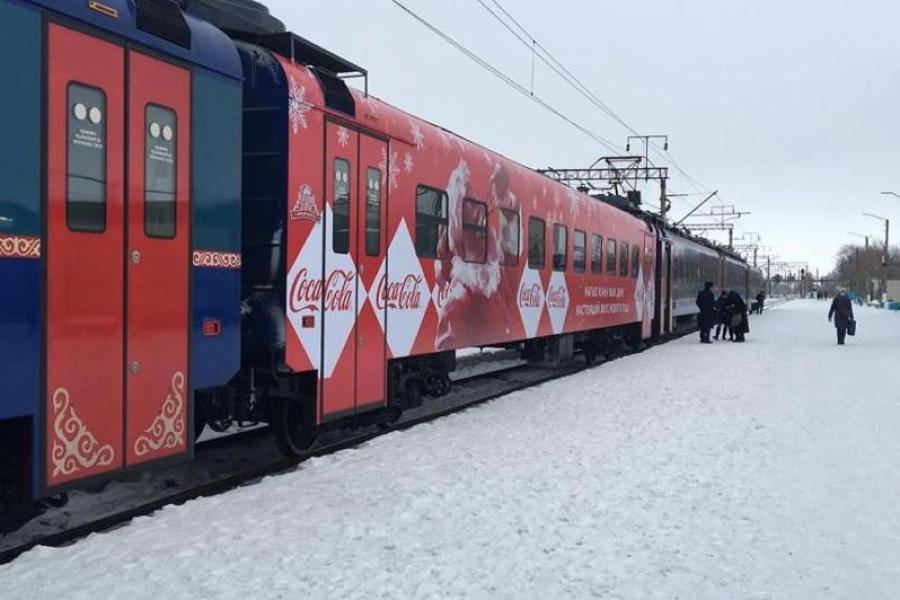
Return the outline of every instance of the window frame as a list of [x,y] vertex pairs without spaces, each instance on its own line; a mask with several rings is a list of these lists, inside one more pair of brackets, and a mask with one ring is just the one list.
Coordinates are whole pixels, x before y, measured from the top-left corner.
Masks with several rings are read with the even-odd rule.
[[[155,103],[146,103],[144,107],[144,180],[143,193],[144,211],[143,228],[145,236],[155,239],[176,239],[178,232],[178,164],[177,142],[179,134],[178,115],[174,108]],[[160,235],[152,234],[147,230],[148,222],[147,217],[149,213],[147,196],[150,191],[147,186],[148,172],[147,166],[149,158],[147,143],[147,129],[149,125],[148,113],[151,107],[170,113],[174,120],[173,165],[173,183],[172,202],[173,215],[172,220],[172,235]],[[152,190],[157,193],[166,193],[157,191]]]
[[[603,236],[599,234],[593,233],[591,235],[591,274],[596,275],[603,275]],[[598,242],[597,247],[598,251],[594,253],[594,244],[595,238]]]
[[[564,272],[568,269],[568,228],[565,224],[559,223],[554,223],[553,226],[553,254],[552,252],[553,271]],[[563,251],[561,264],[558,264],[557,255],[558,236],[560,231],[563,233]]]
[[[509,224],[508,215],[513,215],[515,218],[515,254],[510,254],[506,252],[503,242],[505,241],[504,233],[508,229],[503,226],[503,222],[499,223],[500,227],[499,229],[501,238],[500,242],[502,256],[501,257],[501,266],[508,267],[519,267],[521,251],[521,216],[518,211],[500,207],[500,219],[506,219]],[[514,261],[508,261],[507,257],[513,257]]]
[[[463,202],[462,220],[463,236],[463,245],[465,254],[464,261],[468,263],[483,264],[487,263],[488,235],[488,228],[487,224],[489,215],[487,203],[473,198],[464,197]],[[481,260],[470,260],[469,257],[468,239],[464,232],[473,231],[483,235],[483,255]],[[472,204],[477,205],[484,214],[484,225],[478,225],[467,221],[467,207]]]
[[618,261],[618,241],[613,238],[607,238],[607,250],[606,267],[605,272],[610,275],[614,275],[617,273]]
[[[352,164],[350,160],[339,156],[332,157],[332,194],[333,198],[332,209],[332,222],[331,226],[332,242],[332,252],[336,254],[349,254],[351,245],[352,217],[352,172],[351,168]],[[341,249],[337,246],[338,238],[336,229],[338,212],[337,210],[338,202],[336,183],[336,177],[338,173],[337,165],[340,163],[346,163],[347,185],[346,201],[347,211],[346,215],[347,223],[346,249]]]
[[[366,212],[364,240],[365,252],[366,256],[376,257],[381,255],[381,239],[382,203],[382,195],[383,191],[382,186],[382,173],[379,167],[368,166],[366,170],[366,179],[367,183],[365,204]],[[374,253],[370,251],[369,240],[369,230],[370,224],[369,219],[370,215],[369,208],[369,190],[368,183],[370,180],[375,181],[378,187],[378,191],[377,218],[377,238],[376,236],[377,244]],[[374,173],[375,179],[370,179]]]
[[[417,257],[429,259],[438,259],[438,246],[441,241],[441,228],[447,229],[448,221],[449,199],[446,190],[423,184],[416,184],[415,207],[415,227],[414,245]],[[436,192],[442,200],[441,204],[443,216],[436,216],[431,213],[420,212],[418,200],[423,191]],[[420,224],[435,228],[435,242],[434,247],[427,253],[420,247],[419,238]]]
[[639,275],[641,260],[641,248],[639,244],[632,244],[631,261],[632,261],[631,268],[631,278],[637,279]]
[[[586,273],[587,257],[587,235],[586,231],[575,228],[573,235],[573,272],[578,273]],[[579,233],[582,239],[581,248],[581,262],[579,268],[578,253],[579,245],[578,243]]]
[[[108,133],[107,129],[108,117],[108,98],[104,89],[72,78],[66,85],[66,92],[65,165],[66,180],[65,187],[65,202],[66,226],[69,231],[78,233],[101,234],[107,230],[108,222],[108,200],[107,196],[108,176]],[[102,167],[102,178],[75,177],[79,179],[85,179],[95,181],[100,184],[102,212],[103,218],[101,227],[75,227],[71,221],[71,192],[70,179],[72,179],[70,158],[71,142],[69,132],[72,122],[74,105],[71,101],[70,96],[73,88],[79,88],[98,93],[102,99],[102,112],[103,120],[102,143],[103,147],[101,163]]]
[[[529,216],[528,241],[528,267],[533,269],[544,270],[546,263],[546,220],[533,216]],[[532,236],[532,225],[540,223],[540,235],[541,239],[540,250],[540,262],[533,260],[532,255],[532,246],[531,242]]]
[[623,277],[628,277],[629,273],[628,264],[630,247],[628,242],[624,241],[619,241],[619,255],[618,276]]

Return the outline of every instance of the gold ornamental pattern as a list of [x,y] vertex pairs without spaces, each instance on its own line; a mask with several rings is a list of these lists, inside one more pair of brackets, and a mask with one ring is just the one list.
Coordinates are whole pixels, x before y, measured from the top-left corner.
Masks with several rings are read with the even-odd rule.
[[229,253],[199,250],[192,253],[192,258],[193,266],[198,267],[231,268],[241,268],[241,255],[238,253]]
[[143,456],[152,451],[177,447],[185,443],[185,410],[184,395],[185,377],[182,372],[176,372],[173,376],[171,383],[171,389],[162,407],[160,414],[156,416],[150,426],[135,440],[134,449],[136,455]]
[[39,259],[41,255],[41,239],[37,237],[0,235],[0,258],[18,258]]
[[71,403],[69,391],[64,388],[57,388],[53,394],[54,426],[54,437],[51,454],[51,460],[54,467],[53,476],[70,475],[82,469],[111,465],[115,458],[115,451],[110,444],[101,445],[78,416]]

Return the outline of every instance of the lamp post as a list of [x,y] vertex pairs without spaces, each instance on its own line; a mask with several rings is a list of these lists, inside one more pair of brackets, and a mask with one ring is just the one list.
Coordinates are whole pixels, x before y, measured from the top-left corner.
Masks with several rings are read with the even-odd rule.
[[[871,296],[870,289],[870,285],[868,281],[868,271],[863,271],[863,277],[862,286],[858,285],[861,283],[858,280],[854,282],[858,292],[862,288],[866,289],[869,296]],[[865,238],[865,248],[868,252],[870,235],[865,235],[850,231],[846,233],[855,236]],[[856,276],[859,277],[859,250],[857,246],[855,260],[856,258]],[[866,299],[870,300],[871,298]]]
[[869,241],[870,237],[873,237],[871,235],[867,235],[856,233],[857,232],[848,231],[847,234],[855,236],[860,237],[865,239],[865,247],[867,251],[869,247]]
[[866,216],[884,221],[885,225],[885,234],[884,253],[882,261],[882,268],[881,291],[882,296],[884,296],[886,283],[885,281],[886,275],[885,266],[888,262],[889,234],[889,219],[869,213],[861,213]]

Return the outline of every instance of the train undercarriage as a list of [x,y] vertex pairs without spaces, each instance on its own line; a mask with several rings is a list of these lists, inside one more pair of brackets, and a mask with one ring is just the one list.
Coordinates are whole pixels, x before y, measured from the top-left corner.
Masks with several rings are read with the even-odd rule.
[[[253,360],[224,388],[197,391],[195,413],[195,433],[198,437],[205,425],[218,432],[227,431],[233,424],[246,425],[267,423],[271,426],[279,449],[286,455],[295,456],[307,453],[321,435],[330,431],[375,426],[388,426],[399,419],[404,411],[422,406],[426,399],[446,396],[452,389],[450,374],[456,370],[456,352],[451,350],[425,355],[388,360],[388,386],[387,401],[380,407],[316,424],[316,404],[318,381],[315,372],[294,373],[270,357],[267,361]],[[594,364],[600,357],[611,358],[639,348],[641,343],[640,324],[538,338],[505,345],[519,349],[520,357],[533,365],[546,368],[558,368],[582,354],[587,364]]]

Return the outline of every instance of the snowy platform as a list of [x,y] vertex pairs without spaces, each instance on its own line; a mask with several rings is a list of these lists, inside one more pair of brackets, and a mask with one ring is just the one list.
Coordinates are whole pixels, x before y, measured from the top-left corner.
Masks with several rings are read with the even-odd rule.
[[359,449],[309,461],[293,472],[217,497],[168,508],[123,528],[59,549],[37,548],[0,569],[0,595],[4,600],[76,598],[360,598],[593,598],[896,598],[900,593],[900,404],[900,314],[858,307],[859,334],[840,347],[826,318],[829,303],[805,300],[786,303],[751,319],[747,343],[702,345],[691,336],[550,384],[524,391],[431,424],[381,437]]

